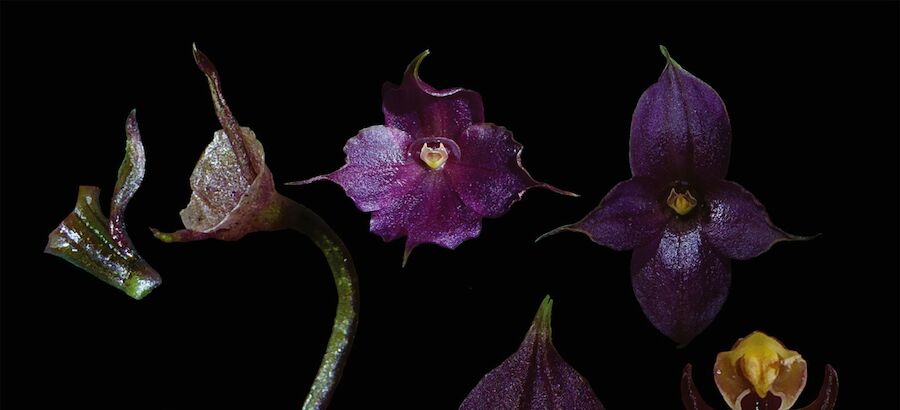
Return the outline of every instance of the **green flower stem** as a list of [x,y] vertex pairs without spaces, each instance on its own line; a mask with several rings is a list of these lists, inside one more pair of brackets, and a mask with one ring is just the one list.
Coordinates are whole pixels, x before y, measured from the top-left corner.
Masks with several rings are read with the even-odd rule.
[[331,268],[338,295],[337,309],[331,335],[316,377],[303,405],[303,410],[323,409],[327,408],[341,376],[342,371],[350,352],[358,320],[359,308],[358,278],[349,252],[339,237],[327,224],[324,220],[311,210],[285,197],[281,197],[280,219],[293,229],[309,237],[321,250]]

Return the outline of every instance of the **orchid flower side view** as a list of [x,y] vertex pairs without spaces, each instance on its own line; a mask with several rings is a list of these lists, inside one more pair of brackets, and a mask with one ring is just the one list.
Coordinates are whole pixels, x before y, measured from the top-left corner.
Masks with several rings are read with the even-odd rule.
[[[761,332],[757,331],[738,341],[730,351],[719,353],[714,368],[713,374],[720,393],[730,409],[737,410],[789,410],[798,399],[807,382],[807,362],[795,351],[787,350],[781,342]],[[826,365],[824,381],[819,394],[814,403],[799,410],[832,410],[835,406],[838,393],[838,377],[836,372],[830,365]],[[683,404],[687,410],[709,410],[713,409],[700,397],[692,377],[692,368],[689,363],[684,369],[681,388]]]
[[338,305],[331,336],[317,375],[303,406],[304,409],[321,409],[327,407],[339,380],[351,347],[357,323],[359,304],[357,277],[349,252],[335,232],[315,213],[290,199],[279,194],[274,187],[273,177],[266,164],[262,145],[249,128],[240,127],[225,101],[217,71],[209,59],[194,46],[193,51],[196,63],[207,78],[218,118],[223,128],[217,132],[200,159],[190,179],[193,192],[188,206],[180,213],[185,229],[172,233],[164,233],[154,229],[154,236],[165,242],[182,242],[212,238],[229,241],[234,241],[251,232],[293,229],[309,237],[323,252],[332,271],[338,294]]
[[543,301],[519,349],[496,368],[490,371],[469,394],[461,405],[459,410],[482,410],[509,409],[532,410],[555,409],[588,410],[603,410],[604,408],[586,380],[560,356],[552,342],[551,316],[553,302],[548,295]]
[[346,164],[335,172],[289,184],[299,185],[321,180],[329,180],[340,185],[361,211],[372,212],[370,230],[388,242],[406,236],[403,265],[413,249],[421,243],[430,243],[453,249],[466,240],[478,237],[483,217],[500,217],[530,188],[539,187],[570,196],[576,195],[534,180],[521,165],[521,146],[507,129],[484,121],[484,110],[481,96],[476,92],[460,88],[438,90],[419,79],[419,67],[429,52],[425,50],[409,65],[400,86],[385,82],[382,92],[385,124],[363,129],[345,144]]
[[80,186],[76,207],[49,236],[45,252],[63,258],[136,299],[142,299],[161,283],[161,277],[136,251],[126,231],[124,216],[125,208],[139,187],[143,179],[146,161],[134,110],[126,120],[126,155],[119,169],[117,182],[112,196],[109,220],[103,215],[99,202],[100,189],[95,186]]
[[688,343],[712,322],[726,299],[731,281],[730,259],[744,260],[760,255],[778,241],[806,239],[786,233],[772,224],[763,206],[752,194],[736,183],[725,180],[731,150],[731,124],[724,104],[714,89],[684,69],[660,46],[667,63],[657,83],[648,88],[640,98],[632,118],[630,142],[630,161],[633,177],[616,185],[584,219],[549,232],[540,238],[563,231],[574,231],[586,234],[596,243],[618,250],[632,250],[631,275],[634,292],[645,314],[658,330],[680,344]]

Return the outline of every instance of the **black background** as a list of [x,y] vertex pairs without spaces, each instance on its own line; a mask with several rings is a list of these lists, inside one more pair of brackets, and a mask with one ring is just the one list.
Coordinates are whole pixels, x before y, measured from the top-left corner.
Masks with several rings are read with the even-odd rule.
[[[554,297],[554,342],[563,357],[588,379],[609,409],[680,408],[679,379],[683,364],[693,362],[698,387],[710,403],[723,408],[710,372],[716,355],[753,330],[765,330],[807,358],[810,380],[798,404],[805,405],[817,394],[826,362],[835,366],[841,378],[840,409],[898,407],[898,4],[686,5],[267,5],[28,5],[2,4],[3,408],[297,408],[302,403],[329,335],[335,302],[333,282],[322,257],[309,241],[291,232],[253,234],[236,243],[213,241],[166,245],[153,239],[147,227],[175,230],[190,194],[187,177],[218,127],[205,80],[191,58],[193,41],[218,65],[227,98],[240,123],[257,131],[280,191],[317,211],[341,234],[354,256],[361,280],[362,310],[356,342],[332,408],[455,408],[483,375],[516,350],[544,294]],[[630,288],[628,252],[611,252],[574,233],[532,243],[538,235],[587,214],[616,182],[628,178],[628,132],[633,109],[642,91],[655,82],[665,63],[656,45],[665,44],[681,65],[714,87],[727,103],[735,132],[729,178],[744,185],[766,205],[773,220],[790,233],[823,235],[810,242],[779,244],[757,259],[734,262],[732,292],[716,321],[687,347],[679,350],[646,320]],[[380,92],[383,81],[397,82],[411,59],[427,47],[433,52],[420,71],[424,80],[439,88],[462,86],[482,93],[488,121],[509,127],[524,146],[524,164],[536,178],[582,194],[578,199],[532,190],[502,218],[485,220],[481,236],[451,251],[426,244],[415,250],[406,269],[401,269],[402,241],[387,243],[368,231],[368,218],[332,183],[290,188],[279,184],[332,171],[343,163],[342,145],[361,128],[382,123]],[[163,275],[164,284],[143,301],[135,301],[58,258],[42,254],[47,235],[74,206],[78,184],[99,185],[107,203],[123,153],[125,116],[136,107],[148,158],[146,177],[126,215],[136,249]]]

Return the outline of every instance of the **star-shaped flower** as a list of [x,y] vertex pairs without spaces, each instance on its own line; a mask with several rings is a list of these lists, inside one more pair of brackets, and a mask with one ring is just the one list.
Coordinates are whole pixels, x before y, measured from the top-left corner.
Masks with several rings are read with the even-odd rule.
[[361,211],[372,212],[370,230],[388,241],[407,236],[404,263],[412,249],[423,243],[431,243],[453,249],[466,240],[478,237],[483,217],[501,217],[529,188],[540,187],[564,194],[575,195],[534,180],[521,165],[521,146],[506,128],[485,122],[481,96],[476,92],[460,88],[436,90],[419,78],[419,65],[428,54],[426,50],[410,64],[400,85],[385,83],[382,93],[385,124],[363,129],[345,145],[346,165],[334,172],[292,184],[303,184],[320,180],[330,180],[340,185]]
[[772,224],[763,206],[752,194],[736,183],[725,180],[731,149],[731,127],[725,105],[714,89],[685,70],[661,47],[667,63],[658,82],[643,93],[633,114],[630,144],[630,160],[633,177],[616,185],[592,212],[579,222],[556,229],[548,234],[564,231],[582,232],[599,244],[618,250],[634,250],[631,265],[633,290],[646,315],[661,332],[677,342],[686,344],[709,325],[725,301],[730,284],[730,260],[752,258],[766,251],[776,242],[800,238],[786,233]]

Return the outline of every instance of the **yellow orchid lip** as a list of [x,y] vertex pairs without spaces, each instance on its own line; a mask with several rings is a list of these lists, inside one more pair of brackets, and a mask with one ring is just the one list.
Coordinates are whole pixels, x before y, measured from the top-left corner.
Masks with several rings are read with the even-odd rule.
[[423,143],[420,153],[420,158],[430,169],[435,170],[442,168],[449,157],[449,153],[442,142],[437,148],[431,148],[425,143]]
[[666,201],[667,205],[675,211],[679,215],[683,216],[691,212],[697,204],[698,202],[691,192],[686,190],[684,193],[677,192],[673,187]]
[[733,409],[741,409],[740,404],[743,398],[752,393],[762,398],[770,394],[781,399],[780,410],[790,409],[806,385],[806,361],[795,351],[786,349],[782,343],[764,333],[757,331],[738,341],[731,351],[723,352],[718,355],[715,367],[716,382],[723,397]]

